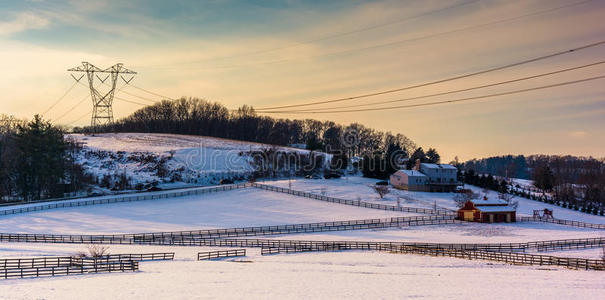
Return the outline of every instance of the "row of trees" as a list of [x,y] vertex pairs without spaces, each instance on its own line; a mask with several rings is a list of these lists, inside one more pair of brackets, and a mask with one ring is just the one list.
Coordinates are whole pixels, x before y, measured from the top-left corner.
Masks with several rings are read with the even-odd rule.
[[548,155],[533,155],[528,157],[520,156],[509,156],[495,157],[479,160],[472,160],[460,165],[469,174],[476,174],[470,177],[466,176],[465,181],[472,184],[478,180],[478,174],[492,174],[504,177],[513,174],[528,174],[516,178],[532,179],[535,187],[543,192],[552,195],[552,202],[561,203],[569,206],[587,208],[597,208],[601,209],[605,207],[605,161],[589,157],[583,157]]
[[[103,132],[140,132],[185,134],[209,136],[285,146],[292,144],[306,144],[308,150],[323,150],[330,153],[345,151],[348,156],[358,156],[364,153],[370,153],[378,149],[385,149],[391,144],[398,144],[404,149],[417,149],[415,143],[402,134],[393,134],[389,132],[380,132],[356,123],[345,126],[329,121],[321,121],[309,119],[301,120],[279,119],[258,115],[251,106],[243,106],[235,111],[230,111],[224,106],[218,103],[195,98],[183,98],[173,101],[165,100],[138,110],[129,116],[118,121],[113,124],[98,129]],[[91,127],[75,128],[74,132],[93,132]]]
[[64,140],[64,134],[62,130],[36,116],[29,122],[6,116],[0,116],[0,200],[7,201],[12,199],[33,200],[62,196],[65,192],[69,192],[80,189],[85,176],[82,168],[74,162],[75,153],[79,150],[75,143]]

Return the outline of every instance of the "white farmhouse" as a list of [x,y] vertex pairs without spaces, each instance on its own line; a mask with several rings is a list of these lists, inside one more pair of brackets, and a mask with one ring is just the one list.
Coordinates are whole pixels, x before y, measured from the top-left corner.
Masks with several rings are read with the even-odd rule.
[[428,182],[428,177],[422,173],[418,171],[414,170],[399,170],[390,176],[390,183],[396,188],[412,191],[425,191],[426,187],[426,183]]
[[418,160],[413,170],[399,170],[390,177],[391,184],[396,188],[413,191],[442,192],[452,192],[461,184],[457,179],[457,168],[448,164],[443,164],[421,163]]

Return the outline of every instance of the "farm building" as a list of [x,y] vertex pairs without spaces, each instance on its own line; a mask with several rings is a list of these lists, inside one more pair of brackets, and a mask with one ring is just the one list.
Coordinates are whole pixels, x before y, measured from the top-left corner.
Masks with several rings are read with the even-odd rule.
[[458,186],[462,185],[457,179],[457,168],[451,165],[445,164],[420,163],[418,159],[413,170],[400,170],[390,176],[390,182],[395,188],[413,191],[440,192],[453,192]]
[[462,208],[458,209],[458,219],[467,221],[484,223],[505,222],[516,222],[516,209],[503,201],[497,200],[488,200],[485,196],[483,200],[467,201]]
[[390,182],[395,188],[412,191],[426,191],[426,184],[428,180],[427,176],[420,172],[415,170],[399,170],[390,176]]

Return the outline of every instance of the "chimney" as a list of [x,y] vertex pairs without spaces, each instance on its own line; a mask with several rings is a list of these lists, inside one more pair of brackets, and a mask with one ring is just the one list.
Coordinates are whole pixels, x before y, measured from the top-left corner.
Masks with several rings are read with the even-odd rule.
[[420,159],[416,159],[415,163],[415,167],[414,165],[413,170],[419,171],[420,169],[420,163],[421,163]]

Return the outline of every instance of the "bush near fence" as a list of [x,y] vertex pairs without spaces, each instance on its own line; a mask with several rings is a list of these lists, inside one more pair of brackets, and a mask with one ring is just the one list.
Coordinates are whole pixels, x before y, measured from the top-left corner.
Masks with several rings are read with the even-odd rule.
[[410,207],[400,207],[392,205],[373,203],[357,200],[350,200],[326,196],[300,191],[258,183],[251,183],[252,187],[254,187],[266,190],[289,194],[302,197],[323,201],[341,204],[382,210],[407,212],[437,215],[454,215],[456,214],[454,210],[440,209],[435,210],[431,209]]
[[222,258],[237,257],[246,256],[246,249],[237,249],[233,250],[214,251],[206,252],[199,252],[197,257],[198,261],[203,260],[219,259]]

